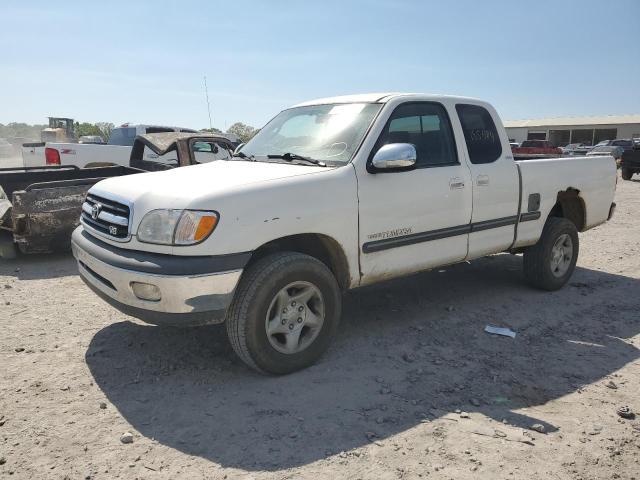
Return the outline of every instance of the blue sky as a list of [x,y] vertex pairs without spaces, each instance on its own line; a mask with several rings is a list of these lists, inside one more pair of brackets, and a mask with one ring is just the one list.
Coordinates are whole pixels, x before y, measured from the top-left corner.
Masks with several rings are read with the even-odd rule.
[[207,75],[214,125],[223,129],[238,120],[259,127],[283,107],[312,98],[360,92],[397,91],[444,93],[480,97],[493,103],[505,120],[549,116],[640,113],[640,0],[433,1],[385,0],[359,1],[161,1],[118,1],[99,2],[2,0],[0,7],[0,124],[12,121],[43,123],[47,115],[70,116],[78,120],[168,124],[200,128],[209,126],[202,77]]

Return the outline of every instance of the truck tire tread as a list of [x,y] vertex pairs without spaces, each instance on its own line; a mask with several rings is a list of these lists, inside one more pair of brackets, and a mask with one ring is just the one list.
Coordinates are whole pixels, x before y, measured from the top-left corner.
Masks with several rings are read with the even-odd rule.
[[[243,362],[259,373],[270,374],[275,372],[265,370],[255,360],[251,353],[247,336],[247,323],[250,309],[259,289],[270,282],[275,273],[295,263],[304,262],[334,277],[324,263],[313,257],[296,252],[278,252],[264,257],[248,267],[243,274],[237,287],[231,304],[227,312],[225,323],[229,340],[233,349]],[[334,278],[335,290],[340,291]]]
[[[523,264],[523,268],[526,281],[532,286],[539,289],[550,291],[558,290],[566,283],[572,274],[578,257],[579,249],[579,243],[577,230],[573,222],[565,218],[555,217],[549,217],[546,222],[539,240],[536,244],[526,249],[524,253]],[[549,257],[551,249],[557,238],[564,233],[570,234],[573,245],[573,257],[571,265],[566,274],[561,277],[554,277],[549,267]]]

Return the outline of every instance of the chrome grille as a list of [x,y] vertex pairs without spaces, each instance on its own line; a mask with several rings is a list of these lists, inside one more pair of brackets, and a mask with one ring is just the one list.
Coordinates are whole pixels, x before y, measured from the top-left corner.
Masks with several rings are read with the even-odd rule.
[[82,210],[81,219],[83,223],[105,236],[120,239],[128,238],[129,232],[129,225],[130,209],[127,205],[92,194],[88,194],[82,206]]

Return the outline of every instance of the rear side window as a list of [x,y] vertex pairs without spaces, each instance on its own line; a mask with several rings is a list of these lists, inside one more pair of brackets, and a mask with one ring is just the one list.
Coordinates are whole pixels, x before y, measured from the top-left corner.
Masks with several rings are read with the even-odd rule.
[[482,164],[491,163],[497,160],[502,154],[502,145],[494,122],[489,112],[481,106],[464,104],[457,104],[456,108],[462,127],[471,163],[476,164]]
[[378,141],[376,151],[383,145],[394,143],[407,143],[415,145],[417,156],[416,167],[428,167],[450,165],[458,163],[454,139],[448,116],[443,106],[436,103],[421,103],[404,103],[395,109]]

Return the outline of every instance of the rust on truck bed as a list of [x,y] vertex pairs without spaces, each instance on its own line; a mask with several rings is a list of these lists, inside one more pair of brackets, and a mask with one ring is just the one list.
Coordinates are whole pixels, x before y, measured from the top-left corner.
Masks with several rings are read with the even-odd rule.
[[78,226],[82,204],[89,188],[104,178],[139,173],[138,169],[119,166],[79,169],[75,167],[63,166],[59,167],[34,167],[7,169],[0,169],[0,229],[10,232],[13,241],[22,253],[44,253],[69,250],[72,231]]
[[79,208],[84,200],[87,190],[92,185],[78,185],[66,187],[14,192],[11,217],[14,239],[22,253],[44,253],[54,251],[69,250],[71,233],[78,226],[80,215]]

